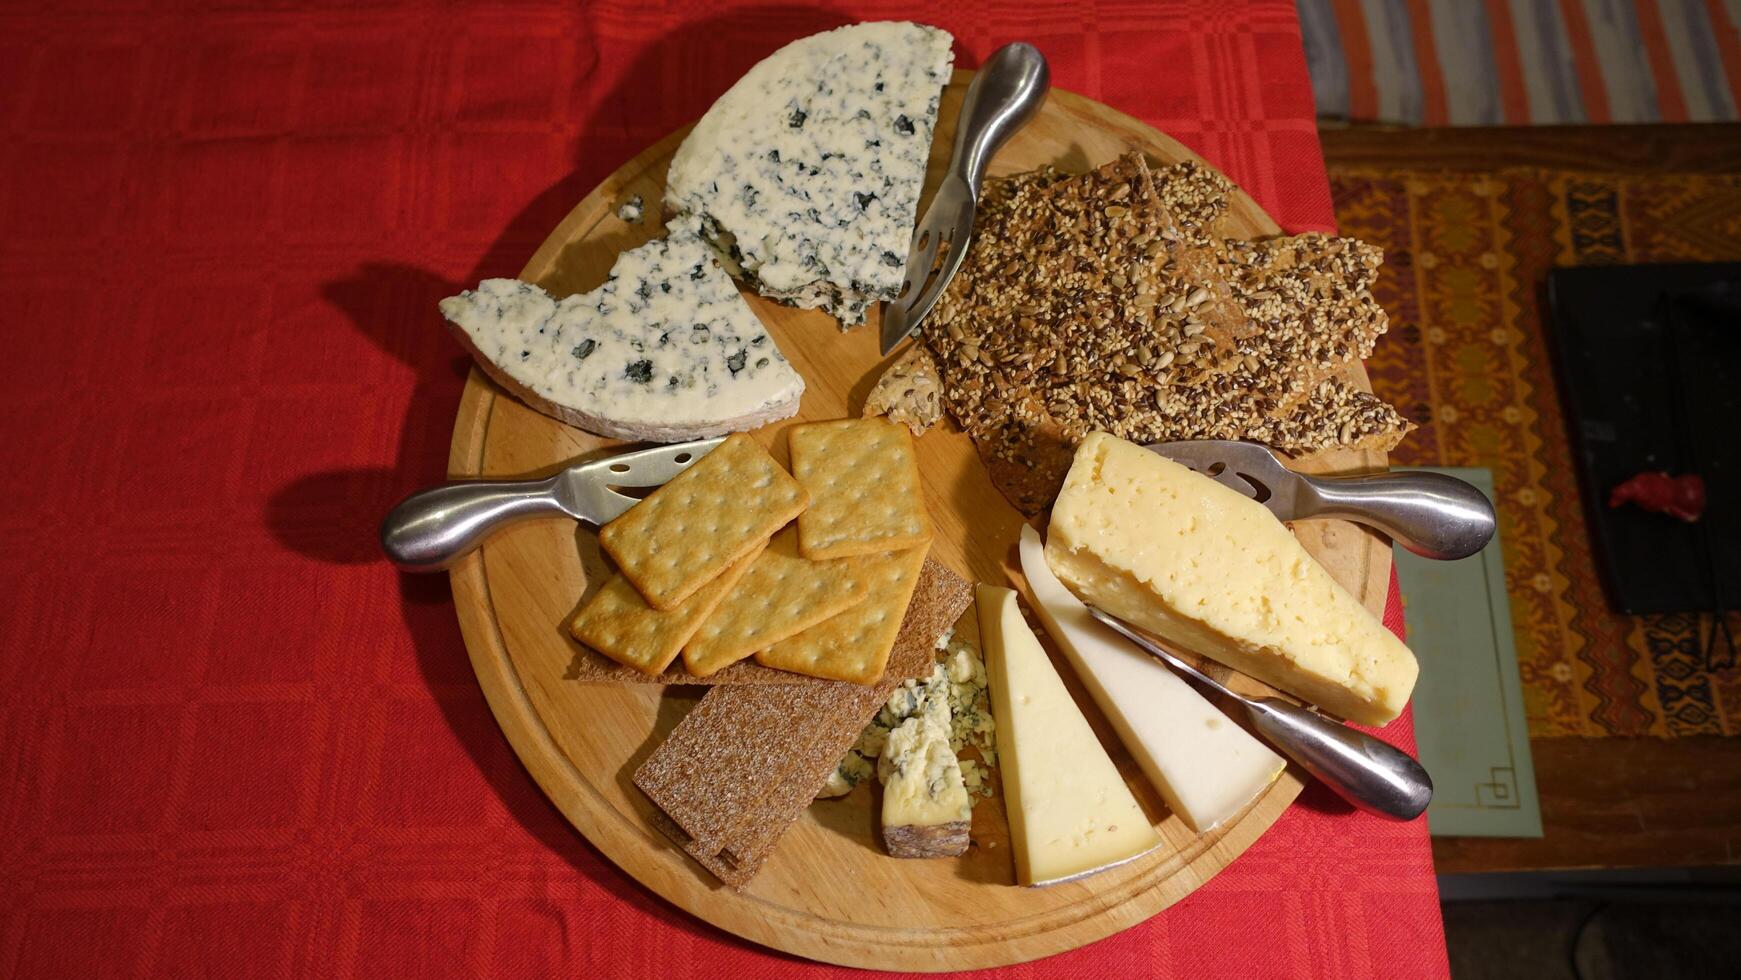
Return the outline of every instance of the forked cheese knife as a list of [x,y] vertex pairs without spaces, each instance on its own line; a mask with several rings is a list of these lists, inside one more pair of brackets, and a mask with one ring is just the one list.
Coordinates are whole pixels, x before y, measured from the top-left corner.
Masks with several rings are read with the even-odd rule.
[[900,293],[885,306],[881,323],[881,354],[887,355],[915,331],[940,297],[966,255],[985,172],[993,154],[1033,116],[1043,102],[1049,87],[1049,69],[1043,56],[1032,45],[1017,42],[994,51],[971,81],[959,114],[948,171],[915,231]]
[[1307,476],[1288,469],[1269,448],[1255,443],[1224,440],[1160,442],[1145,447],[1262,503],[1283,522],[1311,518],[1342,518],[1375,527],[1415,554],[1432,559],[1459,559],[1478,553],[1491,539],[1497,526],[1493,504],[1474,485],[1439,473],[1397,472],[1332,478]]
[[408,572],[435,572],[449,567],[482,543],[485,537],[506,524],[534,517],[566,515],[598,526],[613,520],[638,503],[639,498],[620,492],[617,487],[653,487],[663,485],[721,443],[725,437],[661,446],[578,463],[544,479],[521,481],[457,481],[414,493],[396,505],[383,521],[380,531],[381,546],[393,564]]
[[1095,617],[1173,669],[1243,705],[1259,735],[1294,760],[1344,800],[1361,809],[1397,820],[1413,820],[1426,810],[1434,792],[1430,776],[1417,760],[1379,739],[1280,698],[1239,695],[1173,653],[1149,635],[1098,608],[1089,607]]

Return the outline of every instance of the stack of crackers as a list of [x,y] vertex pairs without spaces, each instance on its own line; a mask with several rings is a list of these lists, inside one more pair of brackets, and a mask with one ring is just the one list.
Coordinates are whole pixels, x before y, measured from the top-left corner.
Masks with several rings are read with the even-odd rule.
[[652,821],[699,864],[729,886],[742,889],[758,873],[788,828],[801,817],[868,723],[902,682],[928,675],[934,667],[936,642],[972,603],[971,584],[935,561],[926,559],[881,680],[870,686],[838,681],[791,684],[739,684],[714,686],[635,772],[634,783],[658,807]]
[[1140,153],[1131,153],[1090,173],[1073,176],[1049,169],[991,181],[981,205],[973,243],[961,270],[923,327],[924,350],[911,352],[898,366],[899,380],[875,390],[867,408],[921,430],[941,413],[900,395],[936,384],[948,413],[973,436],[996,484],[1026,513],[1038,513],[1054,497],[1076,442],[1096,429],[1141,443],[1189,439],[1248,439],[1294,453],[1336,448],[1391,449],[1412,427],[1394,408],[1346,381],[1347,365],[1368,356],[1388,321],[1370,291],[1381,258],[1377,249],[1357,241],[1317,235],[1253,242],[1224,239],[1215,228],[1229,207],[1232,186],[1208,169],[1187,163],[1152,173]]
[[850,419],[793,426],[789,431],[791,474],[750,437],[738,433],[599,532],[600,545],[619,570],[581,607],[569,625],[573,636],[599,654],[648,677],[661,676],[681,654],[688,678],[705,679],[750,658],[767,669],[869,686],[881,679],[907,605],[916,587],[933,532],[924,504],[911,436],[899,426],[878,420]]
[[579,650],[567,676],[572,680],[704,684],[713,687],[635,772],[633,780],[655,807],[648,817],[703,867],[734,888],[748,884],[897,685],[932,671],[935,643],[972,600],[970,584],[926,556],[934,532],[923,502],[911,435],[899,425],[873,418],[794,425],[789,431],[790,473],[750,436],[735,434],[600,532],[600,545],[618,569],[575,613],[569,630],[587,649]]

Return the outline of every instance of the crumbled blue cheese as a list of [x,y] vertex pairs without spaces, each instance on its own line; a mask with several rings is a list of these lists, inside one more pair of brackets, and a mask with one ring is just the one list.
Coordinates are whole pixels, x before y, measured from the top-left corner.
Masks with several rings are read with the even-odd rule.
[[616,438],[679,441],[746,429],[795,414],[804,384],[698,235],[695,218],[675,220],[666,236],[619,255],[605,284],[591,292],[556,300],[535,284],[496,278],[441,302],[440,309],[498,374],[532,394],[535,406],[582,428]]
[[644,202],[641,195],[637,194],[631,196],[622,202],[616,212],[619,219],[627,224],[640,224],[644,217]]
[[992,794],[987,772],[996,766],[995,723],[990,708],[986,670],[973,643],[949,634],[937,641],[937,660],[929,677],[905,681],[893,690],[884,706],[864,729],[819,796],[828,797],[844,795],[871,773],[874,761],[883,758],[891,733],[913,718],[924,716],[935,730],[946,732],[949,748],[957,757],[966,752],[976,752],[982,762],[960,758],[960,773],[969,795],[986,797]]
[[869,303],[895,298],[902,282],[942,88],[950,80],[952,37],[940,29],[904,22],[880,22],[847,26],[793,42],[757,64],[712,106],[679,148],[667,177],[667,200],[672,208],[701,216],[704,233],[720,250],[729,270],[770,298],[832,312],[846,327],[862,322]]

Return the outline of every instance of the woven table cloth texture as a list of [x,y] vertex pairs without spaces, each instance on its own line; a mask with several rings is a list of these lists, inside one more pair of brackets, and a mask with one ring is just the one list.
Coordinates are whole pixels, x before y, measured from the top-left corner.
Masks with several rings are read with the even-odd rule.
[[[952,31],[963,68],[1011,39],[1035,42],[1050,58],[1055,84],[1132,114],[1178,138],[1230,174],[1291,232],[1334,225],[1293,2],[839,3],[826,9],[713,2],[335,3],[293,0],[254,4],[70,0],[0,6],[0,282],[13,308],[3,325],[11,373],[0,495],[0,977],[735,977],[856,975],[770,952],[720,932],[671,906],[605,861],[542,796],[498,731],[468,665],[445,578],[399,576],[377,556],[376,523],[399,496],[441,479],[467,361],[442,328],[435,301],[487,276],[513,276],[552,227],[606,173],[699,114],[748,67],[786,41],[853,20],[921,19]],[[1314,788],[1236,863],[1170,911],[1106,941],[1009,972],[1028,977],[1443,977],[1446,958],[1425,826],[1366,818]],[[1412,747],[1406,715],[1385,736]]]

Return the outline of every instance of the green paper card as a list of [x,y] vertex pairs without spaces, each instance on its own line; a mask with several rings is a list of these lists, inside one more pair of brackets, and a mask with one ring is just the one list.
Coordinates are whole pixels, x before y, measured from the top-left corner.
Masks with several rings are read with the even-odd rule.
[[[1404,604],[1409,644],[1420,662],[1420,677],[1412,699],[1419,759],[1434,779],[1435,797],[1427,812],[1433,836],[1541,837],[1542,829],[1505,584],[1502,543],[1497,535],[1481,554],[1457,561],[1431,561],[1395,547],[1395,565]],[[1491,471],[1471,468],[1417,468],[1466,480],[1494,499]]]

